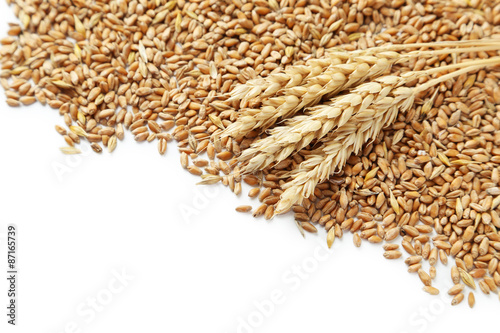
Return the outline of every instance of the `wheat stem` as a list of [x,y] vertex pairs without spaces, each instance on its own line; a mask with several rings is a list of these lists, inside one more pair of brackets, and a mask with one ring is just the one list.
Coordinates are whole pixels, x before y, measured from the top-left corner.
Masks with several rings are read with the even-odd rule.
[[483,68],[490,65],[496,65],[500,64],[500,56],[499,56],[477,61],[470,61],[442,67],[434,68],[427,71],[428,74],[433,74],[445,70],[449,70],[461,68],[461,69],[455,72],[450,73],[443,75],[440,77],[429,81],[416,88],[416,93],[424,91],[435,85],[446,81],[462,74],[467,73],[474,70]]

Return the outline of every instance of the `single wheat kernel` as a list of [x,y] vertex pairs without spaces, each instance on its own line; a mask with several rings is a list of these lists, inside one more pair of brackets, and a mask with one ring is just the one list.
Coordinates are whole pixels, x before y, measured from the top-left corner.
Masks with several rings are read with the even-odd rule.
[[473,292],[469,292],[468,297],[468,303],[470,308],[473,308],[475,304],[475,297]]
[[460,304],[464,298],[464,294],[462,293],[458,293],[460,294],[455,295],[452,300],[451,305],[454,306]]
[[439,294],[439,290],[437,288],[430,286],[425,286],[424,285],[423,290],[426,292],[432,295],[437,295]]
[[240,206],[236,207],[236,211],[239,212],[244,212],[242,213],[250,212],[252,208],[251,206],[247,205],[243,206]]

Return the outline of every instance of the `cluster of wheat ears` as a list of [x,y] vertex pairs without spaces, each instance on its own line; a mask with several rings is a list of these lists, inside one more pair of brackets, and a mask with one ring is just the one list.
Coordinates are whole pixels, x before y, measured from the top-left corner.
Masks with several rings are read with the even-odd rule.
[[[228,101],[239,104],[239,118],[218,135],[238,139],[256,131],[265,135],[243,151],[239,157],[242,172],[248,174],[257,173],[273,166],[290,156],[307,147],[312,151],[300,165],[282,176],[288,181],[281,187],[284,191],[274,211],[274,215],[288,212],[294,205],[313,194],[316,185],[343,168],[351,155],[359,153],[364,145],[377,137],[382,130],[394,122],[398,114],[411,111],[415,101],[429,95],[420,112],[429,110],[436,94],[431,91],[442,83],[469,72],[500,64],[500,57],[496,54],[500,47],[500,39],[493,38],[481,40],[383,46],[349,52],[332,49],[321,59],[311,59],[303,65],[289,66],[281,72],[274,73],[264,78],[257,78],[235,87],[231,92]],[[401,72],[393,68],[416,59],[428,59],[445,54],[460,55],[469,54],[468,60],[426,70]],[[478,52],[484,57],[475,59]]]

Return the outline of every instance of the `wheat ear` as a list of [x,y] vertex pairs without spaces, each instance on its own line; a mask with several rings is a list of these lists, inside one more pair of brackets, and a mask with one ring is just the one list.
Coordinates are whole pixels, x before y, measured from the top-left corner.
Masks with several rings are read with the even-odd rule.
[[[307,115],[296,116],[287,120],[286,125],[274,128],[269,131],[269,136],[253,143],[248,149],[244,150],[239,158],[239,162],[247,162],[244,168],[244,173],[250,173],[264,168],[275,162],[279,163],[296,151],[300,150],[307,146],[314,140],[322,138],[332,130],[346,124],[354,115],[367,109],[373,101],[381,100],[394,88],[390,85],[385,85],[376,80],[358,86],[348,94],[336,96],[330,103],[315,106],[306,111]],[[420,76],[432,74],[443,70],[440,67],[428,70],[412,72],[412,76],[416,78]],[[471,62],[453,65],[447,69],[463,68],[461,67],[472,65],[477,62]]]
[[[329,98],[341,91],[351,88],[364,81],[369,80],[381,75],[395,62],[407,60],[413,57],[429,57],[444,53],[467,52],[459,48],[455,49],[424,51],[415,51],[405,54],[390,51],[390,47],[383,47],[351,53],[341,52],[330,53],[326,58],[314,60],[304,66],[291,66],[283,74],[274,74],[265,79],[256,79],[234,89],[229,100],[237,100],[241,98],[248,100],[259,96],[263,106],[259,109],[244,109],[237,120],[225,129],[221,135],[240,139],[249,132],[256,129],[264,130],[272,126],[280,118],[285,119],[293,115],[304,107],[316,104],[323,98]],[[475,45],[482,45],[481,49],[469,48],[469,52],[494,50],[498,49],[498,45],[488,40],[488,43],[480,42]],[[454,46],[467,46],[475,44],[470,43],[463,44],[457,42]],[[430,47],[440,43],[431,43]],[[395,50],[400,48],[394,45]]]
[[[374,100],[370,107],[354,116],[348,123],[338,128],[322,141],[322,145],[291,173],[292,180],[281,187],[286,191],[283,192],[275,210],[275,214],[280,214],[286,212],[295,204],[310,196],[313,192],[317,184],[325,180],[333,173],[343,168],[348,158],[354,153],[358,153],[364,144],[370,140],[374,140],[383,128],[393,123],[399,112],[405,112],[412,107],[415,97],[422,92],[430,88],[457,76],[491,65],[500,65],[500,57],[494,57],[487,60],[482,60],[456,71],[431,80],[415,88],[402,87],[401,85],[406,83],[408,79],[414,77],[411,72],[401,77],[381,77],[378,81],[385,81],[385,84],[390,84],[394,87],[388,95],[380,100]],[[439,70],[457,68],[460,64],[443,67]]]
[[[308,60],[305,65],[290,66],[284,69],[283,72],[273,73],[266,77],[253,79],[237,86],[231,91],[228,101],[234,101],[249,100],[257,97],[262,100],[275,94],[283,88],[290,88],[301,84],[306,77],[317,75],[325,70],[328,66],[343,63],[355,57],[377,54],[382,52],[407,50],[413,48],[420,48],[424,47],[431,48],[442,47],[446,48],[475,46],[486,46],[485,51],[490,50],[497,50],[500,39],[483,39],[481,40],[473,40],[446,42],[418,43],[389,45],[374,47],[363,50],[357,50],[349,52],[339,49],[326,49],[326,58]],[[450,51],[447,48],[446,52]]]
[[274,96],[263,101],[263,106],[259,109],[248,109],[244,110],[236,122],[227,127],[223,134],[237,139],[242,137],[250,131],[256,129],[264,130],[272,126],[278,119],[292,116],[301,109],[308,106],[317,104],[324,96],[329,96],[354,86],[365,80],[372,79],[382,74],[391,67],[394,62],[398,60],[399,54],[394,52],[386,52],[373,56],[362,56],[354,58],[352,62],[348,63],[335,64],[328,66],[326,70],[318,75],[308,77],[305,83],[299,86],[290,87],[285,89],[283,96]]

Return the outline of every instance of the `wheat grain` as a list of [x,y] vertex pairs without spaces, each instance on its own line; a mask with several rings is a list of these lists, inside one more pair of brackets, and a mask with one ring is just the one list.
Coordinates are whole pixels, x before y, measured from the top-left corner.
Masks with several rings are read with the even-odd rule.
[[451,305],[455,306],[456,305],[460,304],[464,298],[464,294],[462,293],[458,293],[460,294],[455,295],[453,299],[452,300]]
[[474,280],[470,274],[465,270],[461,268],[458,268],[460,275],[461,280],[468,286],[473,289],[476,289],[476,286]]
[[[278,105],[292,92],[297,97],[316,98],[313,94],[305,96],[302,87],[318,83],[322,95],[338,83],[323,76],[336,66],[349,74],[356,57],[373,57],[373,53],[394,52],[407,57],[390,70],[397,76],[409,71],[424,71],[467,59],[481,61],[496,54],[498,40],[486,40],[483,36],[498,38],[500,15],[493,0],[472,1],[469,7],[453,1],[407,2],[336,1],[299,4],[295,2],[222,2],[148,1],[69,2],[8,0],[21,23],[10,25],[9,37],[2,39],[0,83],[5,90],[7,103],[13,106],[29,105],[36,100],[57,109],[70,129],[56,128],[70,146],[87,140],[98,153],[105,147],[111,152],[127,128],[142,141],[158,140],[159,154],[165,153],[167,141],[177,140],[183,167],[202,175],[200,184],[223,183],[237,194],[241,191],[241,171],[235,158],[268,133],[262,130],[275,121],[275,110],[287,117],[298,111],[297,98],[291,97],[286,107]],[[456,265],[478,281],[481,290],[494,292],[500,283],[498,263],[500,217],[497,209],[500,204],[498,163],[500,163],[498,107],[500,96],[497,70],[481,70],[474,74],[464,74],[441,83],[425,102],[417,95],[415,106],[405,114],[399,113],[394,124],[366,143],[323,183],[314,186],[309,197],[292,207],[295,214],[311,232],[323,224],[330,237],[340,238],[343,232],[352,232],[355,245],[360,247],[362,238],[372,242],[401,239],[402,247],[415,254],[408,262],[410,272],[419,272],[426,260],[435,265],[437,252],[442,263],[447,262],[447,253],[455,257]],[[264,170],[251,180],[253,198],[263,191],[262,204],[254,213],[269,218],[274,214],[275,206],[290,171],[298,169],[303,162],[325,154],[318,146],[326,145],[331,138],[327,134],[324,140],[299,150]],[[252,123],[262,105],[270,120],[257,130],[238,133],[238,140],[221,140],[220,133],[241,119],[246,108]],[[236,94],[241,87],[238,83],[260,89],[226,101],[215,99]],[[386,252],[398,250],[397,243],[384,245]],[[458,269],[453,267],[453,280],[460,279]],[[410,84],[426,84],[425,76]],[[65,147],[66,152],[78,152],[76,147]],[[417,122],[410,119],[412,114],[421,114]],[[421,57],[410,55],[416,48]],[[292,75],[299,67],[301,75]],[[200,158],[205,152],[209,159]]]
[[473,308],[475,304],[475,297],[473,292],[469,292],[468,297],[468,304],[470,308]]
[[451,295],[455,295],[462,292],[465,287],[463,284],[456,284],[448,290],[448,294]]
[[423,290],[431,295],[437,295],[439,294],[439,290],[437,288],[430,286],[425,286],[424,285]]
[[237,209],[234,209],[238,212],[244,212],[242,213],[250,212],[252,208],[251,206],[247,205],[243,206],[239,206],[235,208]]

